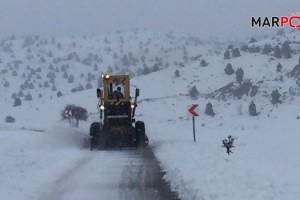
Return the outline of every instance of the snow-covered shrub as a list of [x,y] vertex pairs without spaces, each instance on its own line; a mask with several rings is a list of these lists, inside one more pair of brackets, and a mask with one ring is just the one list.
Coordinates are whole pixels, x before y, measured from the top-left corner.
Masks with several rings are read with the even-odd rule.
[[25,48],[26,46],[26,48],[34,44],[35,42],[33,38],[31,37],[33,36],[27,36],[24,41],[22,45],[22,48]]
[[200,63],[201,66],[204,67],[208,66],[208,64],[203,58]]
[[115,51],[113,54],[113,58],[116,59],[120,58],[119,57],[119,56]]
[[224,54],[224,59],[230,59],[230,53],[228,49],[227,49]]
[[51,63],[48,68],[50,68],[48,69],[53,71],[54,69],[54,67]]
[[297,78],[300,76],[300,63],[296,65],[291,72],[288,73],[288,75],[292,77]]
[[34,89],[35,88],[33,83],[30,83],[29,85],[29,89]]
[[281,54],[285,57],[283,58],[291,58],[291,55],[292,51],[289,45],[289,42],[287,41],[285,41],[282,46],[281,50]]
[[55,79],[56,78],[56,74],[53,72],[48,72],[47,74],[47,78],[51,79]]
[[260,46],[256,46],[254,45],[250,47],[249,46],[248,51],[250,53],[260,53]]
[[175,76],[176,78],[180,77],[180,71],[177,69],[175,72]]
[[21,91],[19,91],[18,94],[19,97],[23,97],[24,95],[25,94]]
[[41,75],[39,74],[37,74],[36,77],[38,80],[42,79]]
[[65,64],[61,66],[61,71],[66,72],[67,72],[67,70],[69,67],[69,65],[67,64]]
[[241,56],[240,53],[239,49],[238,48],[234,48],[232,51],[232,57],[237,57]]
[[151,72],[148,66],[146,65],[144,65],[144,67],[141,72],[141,75],[146,75],[151,73]]
[[21,99],[17,97],[16,99],[15,97],[14,106],[13,104],[14,107],[22,105],[21,104]]
[[249,43],[253,43],[257,42],[257,39],[253,37],[251,37]]
[[277,89],[276,89],[272,91],[271,96],[272,97],[271,102],[273,105],[276,104],[283,102],[280,100],[281,95],[278,91]]
[[236,81],[239,83],[241,83],[243,79],[244,75],[244,73],[242,69],[243,68],[239,68],[237,69],[235,75],[236,73]]
[[17,98],[17,94],[15,93],[14,92],[11,96],[12,100],[13,99]]
[[60,91],[57,92],[57,97],[59,97],[63,96],[62,92]]
[[277,72],[281,72],[282,68],[283,68],[281,64],[282,63],[278,63],[276,69]]
[[87,81],[90,82],[94,81],[96,79],[95,75],[90,72],[87,74]]
[[44,87],[50,87],[49,82],[47,81],[44,82]]
[[16,70],[15,69],[12,73],[12,76],[17,76],[18,75]]
[[67,79],[68,78],[68,74],[69,73],[65,72],[64,71],[63,78]]
[[252,101],[250,104],[248,109],[250,117],[251,116],[257,116],[256,106],[254,102]]
[[200,94],[199,91],[198,91],[196,86],[193,86],[189,91],[189,95],[193,98],[197,98],[199,95]]
[[234,72],[233,68],[231,64],[232,63],[228,63],[225,68],[224,70],[227,75],[232,75]]
[[39,63],[45,63],[46,61],[46,59],[42,56],[41,58],[40,56]]
[[113,68],[110,66],[108,66],[107,71],[107,73],[113,73]]
[[212,104],[210,102],[208,103],[207,104],[205,110],[205,114],[211,116],[215,116],[215,113],[214,113]]
[[85,87],[87,89],[92,89],[92,84],[91,83],[87,83]]
[[15,118],[11,116],[7,116],[5,119],[5,122],[8,123],[14,123],[15,122]]
[[230,151],[232,150],[230,149],[234,147],[233,142],[234,144],[234,138],[230,135],[229,134],[228,139],[226,139],[222,140],[223,145],[222,147],[226,148],[226,151],[229,156],[231,152],[232,153],[234,152]]
[[241,51],[248,52],[249,50],[249,46],[246,44],[242,44],[240,48]]
[[26,94],[28,95],[25,95],[24,99],[28,101],[31,101],[32,99],[32,97],[30,93]]
[[8,73],[8,70],[4,69],[0,71],[2,72],[0,73],[4,74]]
[[283,36],[285,34],[285,30],[282,28],[280,29],[278,29],[277,34],[279,36]]
[[74,83],[74,76],[72,75],[71,74],[68,78],[68,83]]
[[159,67],[157,63],[155,63],[154,66],[153,66],[151,71],[154,72],[156,72],[160,70]]
[[274,57],[280,59],[281,57],[281,51],[278,45],[277,45],[274,50]]
[[6,82],[2,85],[5,87],[9,87],[10,85],[8,81],[4,81]]
[[259,87],[255,85],[252,85],[251,83],[250,88],[251,86],[250,97],[254,97],[258,92]]
[[55,85],[52,86],[52,91],[56,91],[57,90]]
[[271,44],[265,44],[262,50],[262,54],[267,54],[271,53],[273,49],[272,48]]
[[94,67],[94,71],[98,71],[98,65],[96,64],[94,64],[93,69]]
[[84,88],[80,83],[77,87],[77,91],[79,92],[84,90]]

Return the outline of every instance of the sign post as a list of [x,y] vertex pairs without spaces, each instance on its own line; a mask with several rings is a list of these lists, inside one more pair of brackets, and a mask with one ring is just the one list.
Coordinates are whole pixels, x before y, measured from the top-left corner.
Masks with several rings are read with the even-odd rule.
[[198,104],[192,104],[190,108],[188,110],[191,115],[192,115],[193,129],[193,136],[194,142],[196,142],[195,127],[195,116],[199,116],[197,112],[195,110],[198,106]]

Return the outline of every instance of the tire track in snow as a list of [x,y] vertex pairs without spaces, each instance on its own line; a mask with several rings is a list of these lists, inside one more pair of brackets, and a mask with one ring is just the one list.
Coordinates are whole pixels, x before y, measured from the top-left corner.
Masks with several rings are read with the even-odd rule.
[[[164,199],[173,200],[179,200],[178,194],[170,189],[170,184],[164,180],[165,171],[163,172],[153,152],[150,147],[135,152],[131,157],[131,161],[123,170],[122,177],[122,181],[120,185],[120,196],[122,200],[132,199],[133,200],[166,200]],[[141,158],[138,163],[136,157]]]
[[45,194],[44,194],[39,198],[37,199],[53,200],[64,199],[62,198],[64,195],[68,190],[66,182],[68,182],[71,177],[78,171],[87,163],[91,161],[92,157],[92,155],[88,153],[89,154],[87,154],[76,162],[75,163],[72,168],[69,169],[64,173],[56,180],[52,184],[48,190],[49,191]]
[[160,167],[150,147],[145,149],[123,150],[89,151],[70,168],[53,182],[49,186],[46,192],[41,194],[37,199],[56,200],[106,199],[127,200],[150,200],[154,199],[158,200],[162,200],[166,199],[171,200],[179,200],[178,195],[170,190],[169,184],[163,179],[164,173]]

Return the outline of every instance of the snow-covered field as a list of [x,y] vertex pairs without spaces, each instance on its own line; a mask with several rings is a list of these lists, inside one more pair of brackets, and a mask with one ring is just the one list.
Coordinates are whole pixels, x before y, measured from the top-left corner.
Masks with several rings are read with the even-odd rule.
[[[266,55],[241,51],[241,56],[225,60],[223,55],[227,47],[227,43],[200,41],[194,38],[180,38],[169,34],[161,35],[142,31],[90,38],[56,38],[54,43],[41,38],[32,45],[21,49],[24,39],[6,39],[1,46],[4,53],[0,55],[1,100],[0,111],[0,191],[1,199],[42,199],[43,195],[50,199],[79,199],[88,192],[87,186],[110,189],[116,186],[104,181],[108,178],[102,177],[104,185],[93,181],[93,174],[99,173],[96,165],[112,161],[102,152],[89,152],[86,142],[90,123],[98,120],[97,101],[95,92],[101,72],[111,71],[106,67],[111,65],[115,73],[130,72],[134,77],[131,82],[141,90],[140,102],[137,109],[137,118],[144,120],[151,147],[166,173],[165,178],[170,181],[172,188],[177,191],[182,199],[213,200],[255,199],[294,200],[300,198],[300,164],[299,149],[300,139],[299,130],[300,126],[299,87],[296,82],[297,78],[287,75],[299,63],[299,31],[280,36],[269,37],[250,45],[263,47],[265,43],[280,47],[287,38],[293,51],[291,59],[275,59],[272,52]],[[225,99],[209,97],[209,94],[235,80],[235,75],[225,75],[224,68],[230,62],[235,70],[241,67],[244,71],[244,79],[248,79],[259,88],[257,94],[253,96],[244,95],[239,99],[228,95]],[[90,115],[87,122],[80,122],[80,129],[69,128],[67,122],[60,121],[60,113],[66,104],[75,104],[86,108]],[[197,142],[193,142],[192,131],[192,121],[186,112],[190,104],[199,104],[200,116],[196,118],[196,136]],[[229,135],[235,137],[233,153],[228,156],[221,142]],[[282,95],[282,103],[277,105],[271,103],[271,93],[276,88]],[[75,83],[68,83],[61,66],[68,64],[67,73],[75,76]],[[252,99],[256,105],[258,116],[249,116],[248,107]],[[205,114],[205,107],[208,102],[212,103],[216,115],[212,117]],[[116,174],[114,181],[118,181],[120,171],[112,166],[101,174]],[[114,159],[124,163],[128,162],[128,155],[118,152]],[[76,166],[80,166],[80,174],[64,179]],[[191,98],[188,91],[195,85],[199,92],[199,96]],[[4,123],[7,114],[16,118],[15,123]],[[22,100],[22,106],[12,107],[16,96]],[[127,63],[124,54],[132,65],[124,69],[116,67]],[[26,101],[19,91],[25,95],[31,93],[33,100]],[[85,90],[74,92],[70,90],[81,84]],[[208,67],[200,67],[200,62],[204,58],[208,63]],[[276,65],[280,62],[283,67],[282,72],[276,72]],[[78,54],[79,60],[71,56],[67,59],[68,55],[73,52]],[[37,78],[37,67],[41,67],[41,78]],[[93,89],[85,89],[86,83],[91,83]],[[179,70],[181,76],[175,77],[174,70]],[[199,59],[192,62],[190,58],[200,55]],[[88,78],[88,73],[95,74],[96,78]],[[107,199],[119,199],[117,196],[107,196]],[[28,80],[28,87],[20,89],[21,84],[25,85]],[[62,91],[63,96],[57,97],[57,91]],[[146,66],[152,69],[150,74],[145,70]],[[57,76],[48,76],[48,72],[54,72]],[[85,199],[94,199],[93,193]],[[44,86],[44,81],[48,81],[49,87]],[[47,57],[51,50],[53,57]],[[17,60],[22,60],[20,64],[15,64]],[[16,69],[18,76],[12,74]],[[4,86],[7,80],[10,86]],[[186,63],[184,56],[189,57]],[[48,67],[51,63],[55,68]],[[30,83],[35,87],[30,89]],[[71,195],[73,190],[78,192]],[[92,51],[96,55],[89,55]],[[48,193],[55,190],[55,194]]]

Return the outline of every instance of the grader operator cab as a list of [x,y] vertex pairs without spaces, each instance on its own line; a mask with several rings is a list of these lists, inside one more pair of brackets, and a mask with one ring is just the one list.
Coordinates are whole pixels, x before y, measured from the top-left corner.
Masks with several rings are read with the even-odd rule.
[[103,76],[103,88],[97,90],[97,96],[99,99],[98,108],[100,112],[100,122],[95,122],[90,125],[91,146],[91,150],[96,149],[114,148],[133,147],[145,147],[148,143],[148,139],[145,133],[145,126],[143,121],[135,121],[134,117],[135,115],[135,110],[137,106],[137,98],[139,95],[139,89],[136,87],[134,101],[131,103],[130,90],[130,83],[128,75],[111,75],[107,74]]

